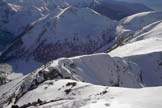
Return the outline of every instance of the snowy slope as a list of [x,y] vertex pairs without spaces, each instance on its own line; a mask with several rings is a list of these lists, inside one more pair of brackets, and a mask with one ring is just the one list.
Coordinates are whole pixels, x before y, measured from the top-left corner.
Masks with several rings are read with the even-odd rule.
[[[26,93],[21,97],[16,100],[15,104],[21,107],[30,108],[36,107],[39,108],[92,108],[108,108],[106,107],[115,108],[161,108],[162,104],[161,105],[162,97],[161,91],[162,89],[161,87],[148,88],[136,89],[121,88],[117,88],[104,86],[99,86],[87,83],[78,82],[71,80],[49,80],[42,83],[35,89],[31,90],[30,91]],[[8,106],[7,104],[2,107],[6,108],[10,108],[12,104],[11,102]]]

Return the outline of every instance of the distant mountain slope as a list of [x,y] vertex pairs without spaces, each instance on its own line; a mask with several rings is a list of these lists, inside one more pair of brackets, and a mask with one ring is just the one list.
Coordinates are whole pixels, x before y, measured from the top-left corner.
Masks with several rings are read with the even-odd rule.
[[1,2],[0,0],[0,27],[7,22],[8,19],[11,15],[16,13],[16,10],[7,3],[2,0]]
[[[51,14],[58,13],[59,9],[64,9],[70,6],[72,6],[82,8],[88,7],[92,9],[93,9],[99,13],[108,17],[112,19],[113,20],[118,20],[124,17],[140,12],[147,11],[148,11],[152,10],[140,4],[132,4],[124,2],[119,2],[111,0],[111,1],[100,0],[94,1],[96,0],[38,0],[12,0],[3,0],[1,1],[0,2],[1,6],[0,22],[0,30],[11,33],[12,35],[12,37],[16,37],[22,34],[30,24],[42,17],[46,15]],[[121,8],[116,8],[116,7],[120,7]],[[119,9],[121,10],[116,10]]]
[[112,19],[119,20],[125,17],[141,12],[149,11],[153,10],[149,8],[142,4],[134,3],[125,2],[121,2],[113,0],[98,0],[98,2],[94,3],[92,6],[93,9],[98,12],[101,13],[101,14],[111,18]]
[[12,34],[8,32],[2,31],[0,29],[0,52],[9,44],[14,40],[14,37],[12,37]]
[[162,30],[161,32],[162,26],[162,20],[155,22],[148,25],[142,28],[142,29],[135,33],[133,37],[130,41],[131,42],[142,40],[149,38],[156,37],[161,38],[162,34]]
[[40,8],[46,6],[47,9],[52,10],[56,7],[58,7],[65,8],[69,6],[82,7],[88,7],[92,9],[93,9],[99,13],[104,15],[112,19],[119,20],[123,18],[124,17],[137,13],[146,11],[150,11],[153,10],[149,8],[142,4],[137,3],[121,2],[113,0],[38,0],[40,1],[34,0],[27,0],[29,1],[23,0],[6,0],[11,3],[16,3],[16,4],[25,6],[29,6],[33,5]]
[[30,10],[25,8],[18,5],[8,3],[2,0],[0,2],[0,51],[2,51],[7,45],[11,44],[16,37],[22,34],[25,30],[30,24],[31,23],[41,17],[41,12],[39,12],[35,9],[34,8],[30,8]]
[[[62,10],[57,16],[49,15],[42,18],[34,24],[31,27],[28,31],[17,40],[3,53],[1,58],[5,59],[10,60],[10,58],[14,60],[19,60],[28,62],[32,60],[33,61],[39,62],[41,63],[45,63],[51,60],[61,57],[67,57],[84,54],[89,54],[94,52],[105,45],[106,45],[110,44],[110,48],[115,41],[115,32],[116,22],[104,16],[103,16],[89,8],[81,8],[69,7]],[[18,66],[15,67],[19,67],[19,64]]]
[[[8,0],[4,1],[5,0],[1,1],[1,5],[0,24],[0,29],[6,32],[8,32],[12,34],[12,37],[16,37],[18,36],[25,31],[26,28],[33,22],[37,20],[41,17],[48,14],[55,13],[55,10],[56,12],[58,8],[62,8],[62,9],[66,8],[70,6],[79,7],[79,8],[84,7],[88,7],[114,20],[118,19],[118,20],[126,16],[143,11],[151,11],[148,8],[139,4],[133,4],[125,5],[128,3],[122,2],[99,0],[100,1],[89,0],[64,0],[39,0],[29,0],[25,1],[19,0]],[[120,11],[115,9],[119,9],[117,8],[115,7],[120,7]]]
[[145,5],[157,11],[161,11],[162,9],[161,4],[162,6],[162,1],[160,0],[116,0],[119,1],[124,1],[134,3],[140,3]]
[[8,22],[9,17],[15,14],[16,12],[16,10],[8,4],[6,2],[2,1],[0,1],[0,51],[3,50],[4,47],[8,44],[14,39],[11,35],[13,35],[11,33],[3,30],[2,29],[1,27]]
[[2,12],[0,13],[4,13],[4,15],[0,14],[0,17],[5,17],[5,22],[3,21],[4,23],[0,25],[0,29],[7,32],[11,33],[14,35],[11,37],[16,37],[20,35],[32,22],[38,20],[38,18],[42,17],[43,16],[42,12],[41,12],[35,8],[34,7],[28,8],[23,7],[21,6],[8,3],[5,2],[5,3],[7,6],[3,6],[6,8],[8,6],[9,7],[14,11],[14,13],[9,11],[10,10],[1,10]]

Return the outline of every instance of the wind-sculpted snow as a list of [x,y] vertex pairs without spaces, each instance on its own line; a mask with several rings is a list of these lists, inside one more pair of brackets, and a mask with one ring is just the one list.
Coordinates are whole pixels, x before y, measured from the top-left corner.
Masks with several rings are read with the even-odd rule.
[[[158,86],[162,85],[162,40],[161,36],[162,36],[160,33],[161,33],[161,29],[159,29],[159,25],[153,29],[148,32],[148,33],[146,32],[147,35],[139,36],[139,40],[125,45],[121,46],[109,53],[110,55],[114,57],[115,56],[121,57],[126,59],[127,60],[135,62],[140,67],[142,74],[141,74],[143,79],[144,85],[149,86]],[[141,41],[140,38],[143,38]]]

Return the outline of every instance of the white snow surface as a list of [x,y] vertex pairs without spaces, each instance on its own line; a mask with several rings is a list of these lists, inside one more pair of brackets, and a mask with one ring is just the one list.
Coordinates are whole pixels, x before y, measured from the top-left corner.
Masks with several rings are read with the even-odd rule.
[[[16,103],[18,106],[23,107],[21,106],[26,106],[26,108],[36,108],[34,107],[41,108],[92,108],[108,108],[106,107],[115,108],[161,108],[162,104],[161,105],[162,97],[161,91],[162,89],[161,87],[159,87],[143,88],[139,89],[121,88],[104,86],[100,86],[87,83],[80,82],[72,80],[48,80],[41,84],[35,89],[31,90],[23,95]],[[3,106],[5,108],[10,108],[12,104]],[[66,91],[70,90],[70,92]]]

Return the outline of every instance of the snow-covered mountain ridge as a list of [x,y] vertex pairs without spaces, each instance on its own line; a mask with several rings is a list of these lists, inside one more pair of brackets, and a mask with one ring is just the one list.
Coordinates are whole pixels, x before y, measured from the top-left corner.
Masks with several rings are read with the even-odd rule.
[[[138,13],[139,11],[143,11],[148,8],[138,8],[135,5],[128,5],[128,7],[121,2],[117,2],[102,0],[29,0],[22,1],[16,0],[7,0],[5,1],[0,1],[0,6],[2,6],[0,17],[0,36],[7,37],[15,35],[17,38],[7,46],[0,56],[0,62],[12,65],[12,69],[9,65],[3,64],[0,65],[0,108],[162,108],[162,95],[161,91],[162,81],[162,26],[162,13],[153,11]],[[131,15],[122,19],[119,22],[113,19],[126,16]],[[131,10],[130,6],[135,6],[137,10]],[[107,14],[105,8],[108,12],[116,13],[115,15]],[[116,8],[120,3],[121,11]],[[92,54],[98,52],[105,52],[110,51],[109,53],[102,53]],[[21,18],[20,21],[16,19]],[[135,11],[136,14],[132,15]],[[11,72],[15,71],[20,73]]]
[[[67,108],[75,107],[74,108],[88,107],[94,104],[100,104],[106,107],[105,103],[112,105],[111,107],[114,108],[118,107],[124,102],[119,99],[127,100],[136,96],[141,99],[137,102],[129,101],[125,102],[125,104],[137,106],[137,104],[140,106],[143,104],[147,107],[146,103],[152,101],[151,105],[149,105],[149,108],[158,107],[162,104],[158,104],[161,100],[160,95],[161,88],[159,87],[147,89],[148,88],[142,89],[132,89],[108,87],[108,86],[125,87],[132,87],[134,88],[139,87],[143,87],[142,82],[140,78],[140,71],[138,66],[131,62],[127,62],[119,58],[112,58],[106,54],[100,54],[88,55],[70,58],[71,59],[63,58],[49,62],[48,64],[41,67],[35,71],[25,76],[12,81],[4,85],[0,86],[0,102],[1,107],[5,107],[7,108],[19,106],[21,108],[28,108],[37,106],[41,108],[43,107],[47,108],[48,107],[52,108],[53,107],[64,108],[66,104]],[[156,101],[153,99],[142,100],[146,96],[150,96],[155,91],[160,94],[156,97]],[[99,84],[102,85],[108,85],[106,86],[96,86]],[[82,83],[84,82],[94,83],[92,84]],[[114,106],[116,101],[120,102]],[[105,101],[101,104],[100,101]],[[70,78],[72,80],[66,80]],[[97,85],[92,85],[96,83]],[[139,95],[137,94],[142,93]]]

